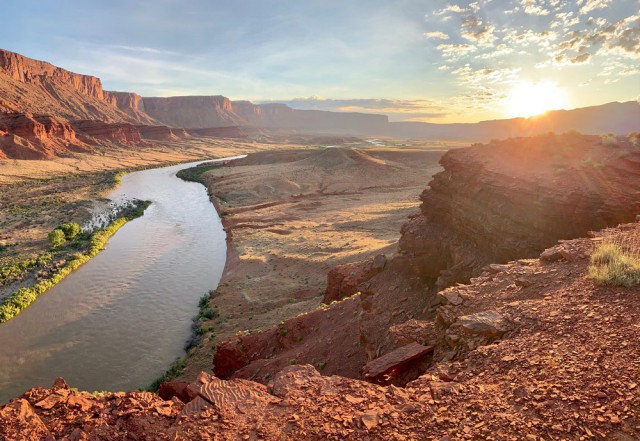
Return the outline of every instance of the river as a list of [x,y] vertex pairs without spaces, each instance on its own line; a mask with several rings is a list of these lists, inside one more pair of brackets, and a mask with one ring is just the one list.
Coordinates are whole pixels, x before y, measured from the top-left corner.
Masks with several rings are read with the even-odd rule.
[[127,391],[147,386],[165,371],[177,357],[184,355],[184,346],[191,333],[192,318],[197,314],[199,298],[219,284],[226,257],[226,234],[202,184],[183,181],[175,176],[176,172],[205,161],[191,163],[130,173],[122,177],[122,185],[107,196],[111,199],[134,198],[153,201],[143,216],[128,223],[111,238],[103,251],[44,295],[14,319],[0,325],[0,403],[38,385],[50,387],[55,377],[64,377],[70,386],[85,390]]

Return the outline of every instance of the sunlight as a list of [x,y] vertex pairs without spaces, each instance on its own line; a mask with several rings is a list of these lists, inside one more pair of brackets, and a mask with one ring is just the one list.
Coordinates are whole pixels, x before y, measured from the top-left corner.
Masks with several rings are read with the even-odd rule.
[[535,83],[523,82],[510,90],[504,102],[507,114],[511,117],[528,117],[540,114],[550,110],[565,109],[568,105],[568,98],[566,92],[553,83],[547,82]]

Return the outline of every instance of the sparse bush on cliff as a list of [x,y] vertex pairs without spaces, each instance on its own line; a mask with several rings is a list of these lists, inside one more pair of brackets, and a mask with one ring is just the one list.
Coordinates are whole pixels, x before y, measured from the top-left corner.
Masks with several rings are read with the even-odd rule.
[[600,135],[602,141],[602,145],[608,146],[612,146],[617,145],[617,140],[614,134],[608,133],[609,134],[604,134]]
[[601,243],[597,245],[591,256],[591,264],[589,268],[589,275],[596,283],[629,287],[640,285],[640,235],[636,234],[634,235],[618,235],[605,238]]

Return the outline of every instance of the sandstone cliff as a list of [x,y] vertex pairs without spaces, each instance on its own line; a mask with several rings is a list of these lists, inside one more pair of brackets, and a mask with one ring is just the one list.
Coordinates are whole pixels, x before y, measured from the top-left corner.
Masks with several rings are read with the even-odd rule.
[[0,115],[0,151],[5,158],[16,159],[49,159],[59,156],[65,156],[72,152],[85,151],[89,149],[88,145],[76,136],[76,131],[68,122],[45,115],[28,115],[15,113]]
[[163,98],[145,97],[143,101],[145,112],[153,118],[172,127],[193,128],[211,128],[235,126],[243,124],[243,120],[234,114],[231,102],[228,98],[221,96],[179,96]]
[[123,112],[111,103],[109,95],[103,91],[100,79],[92,76],[77,74],[41,61],[34,60],[15,53],[0,49],[0,109],[1,113],[45,114],[64,119],[92,119],[110,122],[135,122],[135,118]]
[[[274,341],[267,346],[278,349],[267,357],[263,351],[242,352],[242,348],[254,348],[253,341],[269,341],[268,335],[277,335],[277,329],[241,337],[219,345],[226,357],[245,360],[242,369],[220,373],[226,376],[250,377],[258,380],[287,358],[306,363],[318,363],[305,342],[325,341],[325,350],[332,351],[336,341],[346,348],[354,348],[346,358],[340,350],[329,362],[341,368],[340,374],[361,377],[363,366],[353,368],[352,357],[373,360],[394,350],[399,344],[388,328],[413,319],[431,319],[442,298],[436,291],[458,282],[465,283],[484,272],[489,265],[535,256],[558,240],[584,236],[589,231],[632,220],[640,211],[640,151],[623,141],[618,145],[604,145],[599,137],[568,134],[509,140],[450,151],[440,160],[445,170],[436,175],[421,197],[423,202],[420,212],[403,225],[398,254],[356,265],[352,264],[331,271],[325,299],[329,302],[359,292],[352,302],[341,302],[329,305],[324,313],[327,324],[308,337],[304,331],[304,315],[280,326],[293,335],[302,337],[300,343],[292,343],[282,350]],[[352,328],[336,324],[336,320],[355,321],[358,327],[357,334]],[[321,322],[323,313],[315,312],[312,320]],[[314,343],[317,353],[322,353],[321,344]]]
[[125,113],[141,124],[150,125],[158,124],[158,121],[149,116],[145,111],[143,98],[137,94],[128,92],[105,91],[104,94],[105,100]]

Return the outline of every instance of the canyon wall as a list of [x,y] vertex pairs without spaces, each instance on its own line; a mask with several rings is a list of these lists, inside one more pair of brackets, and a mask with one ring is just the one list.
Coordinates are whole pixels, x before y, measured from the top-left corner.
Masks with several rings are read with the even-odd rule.
[[188,129],[197,128],[207,128],[226,127],[244,124],[243,120],[233,113],[232,103],[228,98],[221,96],[178,96],[162,98],[157,97],[143,98],[145,112],[153,118],[172,127],[180,127]]
[[[317,328],[313,336],[316,354],[308,353],[308,343],[296,344],[297,329],[304,329],[305,316],[297,317],[271,330],[244,336],[219,345],[223,352],[215,357],[243,361],[242,367],[232,374],[228,364],[218,361],[226,369],[222,375],[248,378],[260,370],[260,375],[273,374],[268,367],[281,367],[287,358],[302,363],[317,362],[317,353],[334,352],[331,362],[342,374],[361,378],[363,365],[354,369],[353,357],[373,360],[392,351],[401,345],[390,328],[413,319],[432,321],[437,306],[444,301],[457,304],[458,297],[444,298],[441,289],[459,283],[465,283],[488,271],[501,271],[506,262],[535,257],[559,240],[586,236],[589,231],[632,221],[640,212],[640,150],[628,143],[606,144],[597,136],[568,134],[541,136],[497,142],[448,151],[440,160],[444,170],[436,175],[421,196],[422,204],[419,211],[402,227],[398,250],[394,255],[336,268],[330,272],[325,301],[330,302],[346,297],[351,300],[330,304],[324,312],[315,312],[311,319],[317,322],[326,321],[326,328]],[[279,353],[263,358],[260,351],[243,352],[243,348],[253,348],[277,335],[279,329],[288,329],[289,345]],[[545,258],[552,259],[574,259],[560,249]],[[355,349],[349,353],[351,358],[341,357],[342,351],[333,349],[336,344]],[[427,326],[423,331],[427,343],[431,332]],[[345,320],[358,329],[349,328],[340,320]],[[301,342],[307,342],[310,338],[302,334]]]
[[0,49],[0,113],[45,114],[64,119],[92,119],[110,122],[135,122],[136,118],[128,115],[110,102],[112,98],[108,92],[104,92],[100,79],[92,76],[77,74],[42,61],[34,60],[15,53]]

